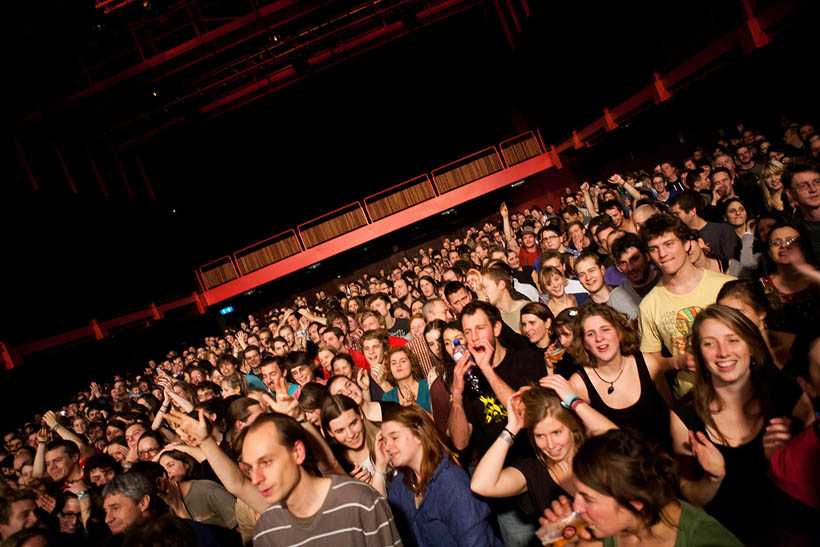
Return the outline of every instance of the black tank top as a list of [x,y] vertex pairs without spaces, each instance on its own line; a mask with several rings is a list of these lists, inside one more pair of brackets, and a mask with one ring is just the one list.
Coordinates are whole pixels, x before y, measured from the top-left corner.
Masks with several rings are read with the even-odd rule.
[[642,354],[639,352],[634,355],[638,372],[641,394],[637,402],[631,406],[621,409],[615,409],[607,406],[596,390],[583,367],[578,369],[587,389],[591,406],[621,428],[631,428],[640,431],[646,439],[653,442],[660,443],[667,449],[671,449],[671,439],[668,406],[661,396],[652,380]]

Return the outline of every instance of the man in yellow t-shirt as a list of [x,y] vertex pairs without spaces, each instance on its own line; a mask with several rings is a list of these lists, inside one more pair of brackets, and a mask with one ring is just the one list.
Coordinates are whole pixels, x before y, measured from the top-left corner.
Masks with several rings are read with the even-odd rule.
[[[688,252],[691,245],[697,244],[691,237],[691,231],[682,221],[670,215],[664,214],[648,218],[639,234],[647,246],[651,258],[664,275],[661,280],[640,303],[639,324],[641,335],[641,352],[653,354],[660,359],[663,346],[680,363],[676,368],[682,369],[690,356],[687,352],[693,322],[699,312],[716,301],[717,295],[724,283],[734,278],[729,276],[695,267],[690,261]],[[677,397],[683,396],[693,386],[694,374],[682,371],[676,375],[674,390]]]

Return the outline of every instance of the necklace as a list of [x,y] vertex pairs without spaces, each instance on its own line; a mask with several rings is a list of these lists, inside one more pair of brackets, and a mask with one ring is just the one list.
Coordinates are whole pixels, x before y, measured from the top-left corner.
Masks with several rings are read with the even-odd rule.
[[607,390],[607,394],[610,395],[614,392],[615,388],[614,387],[614,383],[618,381],[625,369],[625,364],[622,356],[622,366],[620,371],[614,380],[610,382],[610,381],[603,379],[597,371],[597,367],[593,367],[592,370],[601,381],[610,384],[609,388]]

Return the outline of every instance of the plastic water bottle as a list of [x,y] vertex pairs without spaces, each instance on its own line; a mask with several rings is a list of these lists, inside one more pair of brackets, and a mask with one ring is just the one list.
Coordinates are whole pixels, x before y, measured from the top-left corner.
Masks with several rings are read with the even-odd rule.
[[[471,366],[464,374],[465,388],[465,392],[470,394],[473,398],[484,394],[486,381],[476,366]],[[469,352],[468,348],[457,339],[453,341],[453,357],[456,364],[460,361],[464,354]]]

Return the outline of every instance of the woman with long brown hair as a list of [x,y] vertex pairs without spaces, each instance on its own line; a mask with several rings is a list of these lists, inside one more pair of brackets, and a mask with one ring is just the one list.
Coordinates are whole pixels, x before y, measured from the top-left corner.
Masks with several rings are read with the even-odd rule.
[[[572,481],[572,462],[574,456],[589,434],[599,434],[615,427],[613,423],[582,401],[565,406],[555,391],[545,387],[538,386],[521,390],[510,398],[507,424],[498,438],[480,460],[472,478],[471,487],[474,492],[485,497],[496,498],[506,498],[529,492],[541,513],[560,495],[571,495],[576,492]],[[515,437],[522,429],[526,429],[536,458],[517,458],[506,468],[504,464]]]
[[605,304],[587,304],[581,307],[573,324],[574,330],[570,351],[579,369],[569,380],[549,385],[544,383],[550,376],[541,380],[541,385],[554,388],[562,400],[573,397],[588,401],[592,407],[620,427],[633,427],[642,431],[649,440],[670,445],[669,428],[670,412],[667,405],[672,398],[663,374],[668,362],[662,363],[640,352],[638,335],[626,316]]
[[344,395],[329,395],[324,402],[320,415],[321,425],[326,439],[330,441],[334,454],[344,469],[350,476],[369,483],[378,489],[377,481],[383,479],[375,473],[375,455],[376,440],[379,430],[378,426],[366,418],[358,404],[352,399]]
[[380,493],[386,495],[394,512],[398,512],[403,518],[396,518],[399,529],[403,523],[419,547],[434,546],[501,546],[501,542],[495,537],[489,522],[490,510],[487,504],[475,497],[470,490],[470,480],[466,472],[456,464],[456,457],[445,444],[429,416],[418,405],[404,407],[394,406],[386,410],[378,440],[376,463],[376,473],[384,477],[388,471],[388,463],[392,463],[396,473]]
[[789,435],[789,416],[795,423],[808,424],[812,417],[811,403],[796,383],[783,375],[776,367],[757,326],[738,310],[715,304],[700,312],[693,325],[691,344],[696,363],[696,379],[691,394],[676,405],[671,423],[675,451],[682,455],[695,455],[703,468],[697,481],[684,481],[682,485],[684,496],[693,504],[702,506],[744,541],[760,540],[771,532],[772,521],[769,508],[771,483],[767,477],[768,458]]
[[[573,473],[576,492],[572,505],[564,496],[554,503],[545,513],[547,523],[570,515],[572,510],[577,512],[588,528],[580,533],[585,545],[602,545],[606,547],[621,545],[645,545],[685,547],[739,547],[741,542],[719,522],[702,510],[680,499],[675,461],[659,447],[647,442],[638,432],[626,430],[612,430],[600,436],[589,439],[579,450],[573,462]],[[591,541],[593,532],[597,542]]]

